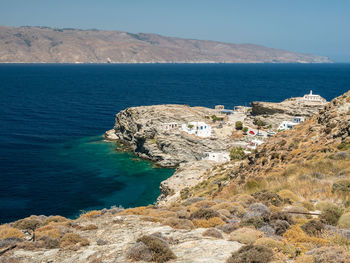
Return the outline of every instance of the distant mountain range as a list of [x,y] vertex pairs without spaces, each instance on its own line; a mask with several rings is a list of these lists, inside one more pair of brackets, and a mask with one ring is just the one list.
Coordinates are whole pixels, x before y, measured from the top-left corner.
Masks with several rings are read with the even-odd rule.
[[67,28],[63,29],[44,27],[15,27],[0,26],[0,63],[328,63],[332,62],[329,58],[310,54],[304,54],[250,44],[235,44],[203,40],[185,39],[144,33],[134,34],[120,31],[84,30]]

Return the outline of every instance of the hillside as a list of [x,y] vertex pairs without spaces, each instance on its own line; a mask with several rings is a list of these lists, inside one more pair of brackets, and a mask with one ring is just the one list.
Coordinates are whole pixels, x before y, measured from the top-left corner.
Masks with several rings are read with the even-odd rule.
[[[114,208],[84,213],[77,219],[72,220],[57,216],[35,216],[0,226],[0,258],[0,262],[92,262],[96,263],[119,262],[214,262],[241,263],[257,262],[264,263],[272,262],[319,263],[350,263],[350,92],[350,91],[328,103],[318,114],[291,130],[278,133],[267,142],[258,147],[252,154],[234,159],[229,162],[215,165],[205,171],[199,183],[181,190],[180,199],[173,202],[126,209]],[[192,167],[188,177],[197,170]]]
[[297,53],[284,50],[274,49],[252,44],[236,44],[202,40],[184,39],[144,33],[135,34],[119,31],[85,30],[73,29],[57,29],[45,27],[12,27],[0,26],[0,63],[100,63],[224,63],[327,63],[331,62],[328,58],[314,55]]

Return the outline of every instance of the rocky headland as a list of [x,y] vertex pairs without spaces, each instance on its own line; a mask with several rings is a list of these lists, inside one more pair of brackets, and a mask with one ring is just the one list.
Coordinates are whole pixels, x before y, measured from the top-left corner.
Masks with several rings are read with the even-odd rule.
[[202,40],[186,39],[141,33],[136,34],[120,31],[108,31],[93,29],[85,30],[70,28],[28,27],[14,27],[0,26],[0,63],[331,63],[330,58],[309,54],[304,54],[250,44],[236,44]]
[[[173,143],[192,144],[194,149],[199,145],[204,150],[218,150],[221,144],[203,144],[197,141],[208,140],[191,135],[189,140],[181,131],[165,132],[157,129],[163,125],[182,121],[187,122],[208,114],[208,109],[174,105],[169,105],[129,108],[117,114],[115,128],[106,134],[107,138],[122,142],[140,156],[168,166],[179,165],[176,174],[163,183],[164,193],[157,205],[125,209],[114,208],[88,212],[73,220],[57,216],[34,216],[0,226],[0,262],[146,262],[224,262],[231,263],[268,262],[323,263],[350,262],[350,124],[350,91],[323,106],[321,110],[290,130],[279,132],[249,154],[242,156],[233,155],[230,161],[223,163],[200,160],[200,153],[194,150],[195,157],[186,162]],[[213,128],[213,137],[226,138],[227,132],[221,132],[222,127]],[[231,132],[229,137],[241,136],[241,132]],[[193,150],[187,145],[186,154]],[[165,144],[168,135],[170,144]],[[179,116],[185,113],[186,118]]]

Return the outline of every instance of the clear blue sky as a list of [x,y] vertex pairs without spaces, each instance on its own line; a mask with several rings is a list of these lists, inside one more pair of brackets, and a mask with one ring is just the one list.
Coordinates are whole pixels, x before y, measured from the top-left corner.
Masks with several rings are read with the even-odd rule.
[[249,43],[260,44],[270,47],[286,49],[293,51],[329,56],[333,60],[340,62],[350,62],[350,0],[171,0],[58,0],[0,0],[0,24],[10,26],[35,25],[55,27],[70,27],[86,29],[93,28],[111,30],[120,30],[136,33],[140,32],[155,33],[170,36],[221,41],[239,43]]

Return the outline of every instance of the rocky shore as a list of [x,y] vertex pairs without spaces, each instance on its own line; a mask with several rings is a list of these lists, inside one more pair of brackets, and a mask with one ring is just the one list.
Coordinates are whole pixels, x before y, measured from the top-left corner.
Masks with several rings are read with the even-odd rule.
[[[125,209],[116,207],[83,213],[79,218],[72,220],[57,216],[33,216],[0,226],[0,262],[13,263],[61,262],[70,263],[162,262],[251,263],[349,263],[350,229],[350,124],[350,91],[324,105],[319,112],[291,130],[279,132],[250,154],[222,163],[199,159],[199,152],[194,150],[199,145],[204,148],[208,146],[198,141],[211,139],[196,139],[179,131],[167,132],[157,128],[170,123],[193,120],[213,112],[206,108],[191,108],[187,106],[169,105],[129,108],[117,114],[115,128],[106,134],[106,138],[119,141],[128,146],[139,156],[150,159],[162,164],[178,166],[176,173],[162,184],[162,193],[156,205]],[[192,151],[198,156],[186,162],[179,153],[180,148],[175,148],[172,143],[190,143],[185,150],[187,155]],[[213,128],[213,135],[218,142],[228,132],[221,132],[222,127]],[[287,114],[274,110],[266,115]],[[215,143],[210,149],[215,150],[221,149]],[[229,138],[235,138],[241,133],[235,133]],[[170,143],[165,143],[168,135]],[[160,137],[162,143],[157,143]],[[249,112],[246,117],[251,117]]]

